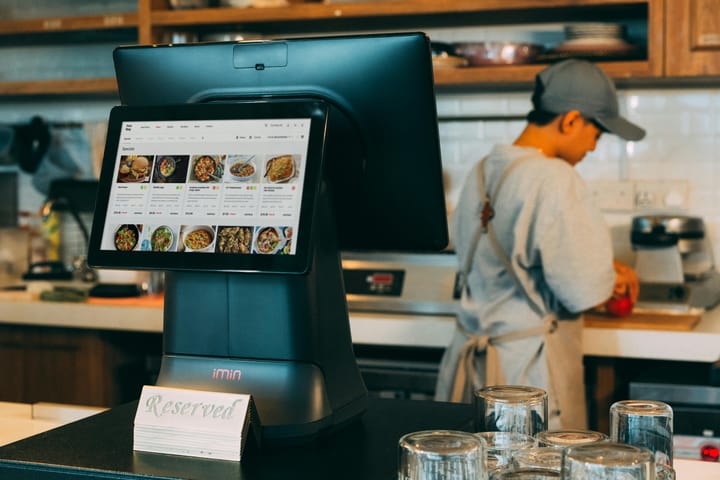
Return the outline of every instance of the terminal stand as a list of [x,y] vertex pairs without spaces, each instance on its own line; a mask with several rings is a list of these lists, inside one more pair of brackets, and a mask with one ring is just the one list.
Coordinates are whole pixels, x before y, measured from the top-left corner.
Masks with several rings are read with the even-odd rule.
[[302,443],[348,422],[366,410],[367,393],[353,353],[336,231],[326,189],[320,188],[312,226],[310,268],[306,274],[279,274],[255,272],[167,272],[164,314],[164,351],[157,386],[252,394],[257,411],[263,444]]

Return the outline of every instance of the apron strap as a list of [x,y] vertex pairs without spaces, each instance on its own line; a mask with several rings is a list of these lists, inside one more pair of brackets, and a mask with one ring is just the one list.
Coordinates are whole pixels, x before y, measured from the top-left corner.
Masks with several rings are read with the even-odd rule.
[[[483,201],[480,211],[481,221],[477,226],[474,232],[466,255],[463,260],[462,267],[458,277],[459,286],[464,290],[467,285],[467,277],[472,267],[473,261],[479,241],[483,234],[493,232],[490,222],[494,215],[494,210],[493,206],[500,190],[511,172],[525,160],[532,158],[532,155],[515,159],[506,167],[498,181],[494,194],[490,194],[487,189],[485,180],[484,165],[488,157],[485,157],[478,162],[477,174],[478,191]],[[505,252],[500,246],[495,238],[492,243],[497,255],[504,261],[506,268],[508,267],[509,261]],[[510,267],[508,269],[515,278],[514,270]]]
[[[486,365],[497,365],[499,361],[499,354],[496,346],[501,344],[554,332],[557,328],[557,317],[551,314],[546,316],[542,325],[525,329],[510,332],[494,336],[482,335],[474,335],[461,327],[462,331],[468,338],[461,348],[459,361],[453,384],[450,401],[461,402],[472,394],[472,384],[466,380],[478,377],[475,361],[476,355],[486,352]],[[486,378],[486,385],[493,385],[504,383],[504,378],[499,374],[493,373],[492,377]],[[524,383],[529,373],[531,362],[525,368],[519,382]],[[496,372],[496,369],[491,369],[491,372]]]

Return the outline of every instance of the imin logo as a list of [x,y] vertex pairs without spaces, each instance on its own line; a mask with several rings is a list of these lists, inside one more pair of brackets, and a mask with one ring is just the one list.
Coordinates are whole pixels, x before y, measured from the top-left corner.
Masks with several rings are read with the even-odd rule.
[[241,375],[241,370],[237,369],[231,370],[232,369],[216,368],[212,372],[212,379],[217,380],[240,381]]

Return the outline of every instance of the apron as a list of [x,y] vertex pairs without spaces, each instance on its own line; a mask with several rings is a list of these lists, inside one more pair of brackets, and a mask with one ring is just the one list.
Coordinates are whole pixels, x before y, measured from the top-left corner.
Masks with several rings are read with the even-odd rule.
[[458,319],[457,326],[467,340],[461,348],[451,392],[451,402],[470,402],[474,391],[482,386],[473,384],[477,376],[477,360],[479,356],[485,355],[485,386],[507,384],[497,348],[501,344],[531,337],[542,336],[544,341],[525,367],[518,383],[523,384],[527,382],[529,369],[542,357],[543,349],[548,372],[548,429],[568,428],[587,429],[582,346],[582,321],[559,321],[557,315],[533,300],[518,277],[506,253],[500,244],[491,223],[494,213],[492,206],[509,173],[527,158],[518,158],[508,165],[500,177],[494,196],[490,196],[485,186],[484,160],[480,162],[478,173],[478,187],[484,202],[480,223],[474,233],[459,276],[461,291],[461,307],[467,311],[477,311],[467,287],[467,277],[471,269],[477,246],[482,235],[486,234],[495,253],[504,265],[519,290],[523,292],[530,306],[542,319],[541,325],[497,335],[477,335],[467,330]]

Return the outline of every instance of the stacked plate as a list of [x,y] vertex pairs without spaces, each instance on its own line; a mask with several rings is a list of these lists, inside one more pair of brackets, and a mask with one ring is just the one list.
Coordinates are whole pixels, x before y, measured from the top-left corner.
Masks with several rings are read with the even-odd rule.
[[625,28],[623,24],[607,23],[584,23],[580,24],[567,25],[564,28],[566,39],[571,40],[581,38],[594,38],[607,39],[612,38],[616,39],[618,38],[622,39],[625,35]]
[[566,38],[566,41],[556,46],[553,50],[557,52],[564,52],[584,54],[625,54],[633,51],[637,48],[625,40],[626,29],[624,25],[613,23],[580,23],[566,26],[564,29]]

